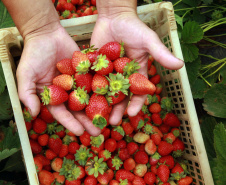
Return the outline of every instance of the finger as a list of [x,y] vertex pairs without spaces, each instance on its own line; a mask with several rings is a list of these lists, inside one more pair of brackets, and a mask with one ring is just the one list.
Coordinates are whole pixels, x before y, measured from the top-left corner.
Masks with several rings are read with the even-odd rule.
[[149,29],[149,34],[146,34],[145,42],[145,46],[150,54],[151,55],[152,55],[154,59],[158,62],[164,67],[168,69],[181,69],[179,68],[183,67],[184,63],[183,61],[175,57],[169,50],[161,41],[158,36],[155,32]]
[[91,120],[86,116],[84,112],[80,111],[78,112],[73,112],[73,114],[78,121],[83,125],[87,132],[93,136],[97,136],[101,133],[101,129],[94,126]]
[[136,116],[138,113],[142,108],[147,97],[147,95],[133,95],[131,99],[130,104],[128,106],[127,112],[129,116]]
[[79,136],[83,134],[84,130],[84,129],[80,122],[74,118],[74,117],[66,108],[64,104],[59,104],[61,105],[57,105],[53,106],[49,105],[47,107],[50,112],[56,120],[60,123],[66,128],[72,132],[76,135]]
[[112,125],[117,125],[119,123],[123,116],[125,110],[128,104],[129,100],[129,96],[126,98],[121,102],[113,106],[111,113],[110,112],[109,123]]
[[40,106],[41,106],[39,98],[37,95],[36,90],[36,84],[33,80],[34,78],[32,75],[31,71],[26,69],[27,68],[20,68],[20,64],[18,67],[17,74],[18,92],[19,98],[22,102],[30,111],[29,111],[32,116],[34,117],[38,115],[40,111]]

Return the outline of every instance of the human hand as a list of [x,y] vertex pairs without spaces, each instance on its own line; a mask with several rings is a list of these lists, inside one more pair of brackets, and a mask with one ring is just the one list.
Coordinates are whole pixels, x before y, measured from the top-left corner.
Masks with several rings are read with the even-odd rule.
[[[185,64],[180,60],[173,56],[169,50],[163,45],[156,33],[144,24],[138,17],[135,10],[136,6],[134,5],[128,8],[128,3],[133,2],[131,1],[123,0],[127,3],[126,7],[123,7],[122,2],[118,1],[120,5],[119,7],[112,7],[114,2],[105,4],[103,1],[99,0],[97,5],[98,9],[98,18],[96,23],[94,29],[91,40],[91,45],[95,45],[96,48],[99,48],[108,42],[115,41],[124,43],[125,52],[128,57],[137,61],[140,65],[139,73],[147,76],[147,63],[149,55],[153,56],[153,58],[163,66],[169,69],[179,69]],[[135,116],[141,109],[145,101],[147,95],[133,95],[127,110],[129,116]],[[114,106],[110,115],[109,122],[114,125],[118,123],[122,117],[128,103],[128,98],[122,102]],[[117,2],[115,2],[115,6],[117,6]]]
[[[46,29],[37,33],[28,35],[24,41],[24,48],[19,65],[17,70],[18,90],[19,96],[24,105],[30,109],[30,113],[34,116],[38,115],[40,108],[40,100],[37,94],[40,94],[43,90],[43,86],[47,86],[52,84],[53,78],[59,74],[55,64],[62,59],[67,58],[72,58],[73,51],[79,50],[78,46],[71,38],[62,26],[58,24],[54,30],[50,30]],[[84,131],[84,127],[91,135],[95,136],[100,134],[100,129],[94,126],[89,118],[82,111],[78,112],[70,112],[63,103],[59,105],[55,106],[47,105],[48,109],[56,120],[66,127],[68,129],[77,135],[81,135]]]

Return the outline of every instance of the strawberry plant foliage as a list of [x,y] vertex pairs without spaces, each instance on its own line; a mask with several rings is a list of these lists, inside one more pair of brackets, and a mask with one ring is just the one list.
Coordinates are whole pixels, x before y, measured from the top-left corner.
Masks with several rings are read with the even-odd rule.
[[0,94],[3,93],[3,92],[5,89],[6,84],[4,76],[2,66],[0,61]]
[[13,115],[13,113],[10,100],[9,95],[7,90],[6,90],[1,94],[0,95],[0,100],[1,104],[0,109],[0,121],[5,120],[11,119]]

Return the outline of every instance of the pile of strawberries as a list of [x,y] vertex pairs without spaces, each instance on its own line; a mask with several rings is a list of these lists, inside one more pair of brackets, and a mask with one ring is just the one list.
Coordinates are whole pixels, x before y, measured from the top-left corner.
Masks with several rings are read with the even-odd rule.
[[[68,19],[73,18],[80,17],[97,14],[98,13],[97,11],[96,4],[96,0],[58,0],[57,4],[56,9],[59,15],[59,17],[61,20],[64,19]],[[55,3],[55,0],[52,0],[53,3]]]
[[[161,97],[162,86],[160,82],[160,75],[156,74],[156,69],[153,63],[153,58],[149,56],[148,67],[148,78],[136,72],[140,67],[138,63],[125,56],[123,43],[110,42],[98,49],[91,47],[82,51],[75,51],[71,59],[64,59],[58,62],[56,66],[61,74],[57,76],[53,79],[53,85],[46,87],[41,95],[42,103],[40,114],[33,119],[25,107],[24,114],[32,151],[34,155],[34,161],[37,168],[40,184],[45,185],[57,184],[78,185],[82,184],[87,185],[151,185],[155,184],[168,185],[172,184],[187,185],[191,184],[193,180],[188,174],[187,165],[185,160],[183,160],[183,155],[185,148],[184,144],[181,140],[179,127],[181,123],[176,115],[172,111],[174,106],[171,98],[167,97]],[[86,130],[81,136],[77,136],[65,128],[53,118],[45,105],[57,105],[64,102],[71,111],[79,111],[83,110],[92,121],[95,126],[101,128],[101,133],[98,137],[91,136]],[[141,110],[137,115],[132,117],[127,114],[127,110],[125,110],[122,120],[115,126],[109,125],[108,120],[113,105],[120,103],[132,94],[142,95],[148,94],[145,102]]]

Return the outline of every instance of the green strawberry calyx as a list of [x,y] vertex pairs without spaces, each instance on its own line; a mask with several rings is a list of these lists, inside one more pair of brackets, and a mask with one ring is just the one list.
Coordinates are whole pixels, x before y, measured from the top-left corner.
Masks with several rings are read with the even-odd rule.
[[74,160],[68,159],[64,157],[62,167],[60,170],[60,175],[64,175],[67,179],[68,175],[69,177],[70,171],[75,164],[74,165]]
[[80,149],[78,150],[76,150],[75,159],[80,165],[85,166],[85,165],[87,162],[88,158],[94,156],[92,155],[94,154],[90,153],[90,149],[87,149],[87,147],[80,147]]
[[112,160],[112,162],[113,166],[111,167],[115,167],[116,170],[120,170],[119,169],[122,165],[123,163],[121,159],[119,157],[115,156]]
[[94,125],[95,126],[101,129],[103,129],[107,124],[107,120],[103,117],[100,115],[95,115],[95,116],[92,121],[92,122]]
[[78,180],[76,179],[80,176],[81,170],[78,166],[74,165],[73,167],[72,165],[72,168],[69,172],[68,179],[69,181],[74,180]]
[[128,179],[122,180],[121,178],[120,181],[119,185],[127,185],[128,183]]
[[138,73],[138,69],[140,69],[140,66],[138,62],[135,62],[135,60],[131,60],[133,61],[126,63],[125,67],[123,69],[123,75],[127,77],[127,78],[134,73]]
[[145,134],[149,134],[147,135],[152,134],[153,134],[153,127],[151,125],[147,124],[144,126],[144,130]]
[[122,41],[120,44],[121,45],[120,50],[120,57],[123,57],[125,53],[124,44]]
[[148,106],[147,105],[143,105],[141,110],[142,110],[143,113],[146,114],[150,113],[148,109]]
[[95,93],[103,95],[107,93],[108,91],[109,86],[107,85],[104,87],[100,87],[102,88],[97,87],[95,91],[94,90]]
[[47,130],[48,134],[52,134],[56,132],[56,129],[57,123],[55,120],[55,122],[47,124]]
[[99,147],[104,141],[104,137],[101,133],[100,135],[96,137],[92,136],[90,136],[91,142],[90,142],[92,146],[97,147]]
[[173,151],[172,155],[174,158],[178,158],[182,156],[184,153],[184,151],[180,150],[176,150],[178,151]]
[[23,111],[24,120],[27,122],[30,122],[34,119],[33,118],[30,113],[25,107]]
[[172,98],[166,97],[164,98],[162,98],[161,101],[161,108],[167,111],[168,112],[172,111],[174,107],[174,102],[173,104]]
[[111,157],[111,152],[107,150],[104,150],[103,154],[106,159],[112,158]]
[[143,127],[145,124],[144,120],[141,119],[138,124],[137,129],[139,129],[143,128]]
[[174,173],[171,173],[170,181],[171,180],[178,180],[176,181],[180,180],[180,179],[185,177],[187,175],[183,172],[180,173],[178,172]]
[[85,49],[81,51],[82,53],[86,54],[90,52],[93,52],[99,48],[95,48],[93,44],[90,48]]
[[101,54],[97,56],[97,60],[94,62],[92,67],[90,68],[96,71],[98,71],[102,69],[103,68],[107,68],[109,64],[109,62],[106,58],[106,55],[103,55]]
[[91,65],[90,61],[88,60],[80,62],[76,68],[76,70],[78,73],[79,74],[84,74],[88,73],[89,69]]
[[104,158],[100,158],[100,160],[96,155],[93,160],[92,158],[89,162],[87,162],[86,166],[90,166],[87,169],[89,175],[95,175],[93,176],[97,178],[99,174],[99,173],[103,175],[107,167],[107,165],[104,161],[103,163]]
[[123,136],[125,135],[124,129],[120,126],[117,126],[112,130],[116,131]]
[[129,81],[129,79],[125,78],[121,73],[117,73],[117,74],[110,73],[108,78],[107,76],[107,78],[109,82],[109,89],[110,91],[108,95],[114,96],[115,94],[120,92],[120,91],[126,95],[128,95],[128,90],[130,86]]
[[44,86],[43,91],[40,95],[41,95],[41,98],[44,105],[48,105],[50,102],[51,97],[50,96],[50,91],[48,87],[46,86]]
[[76,96],[81,104],[88,104],[89,102],[89,93],[88,95],[86,90],[84,90],[85,88],[85,86],[81,87],[83,88],[78,87],[76,91],[75,89],[76,95]]

